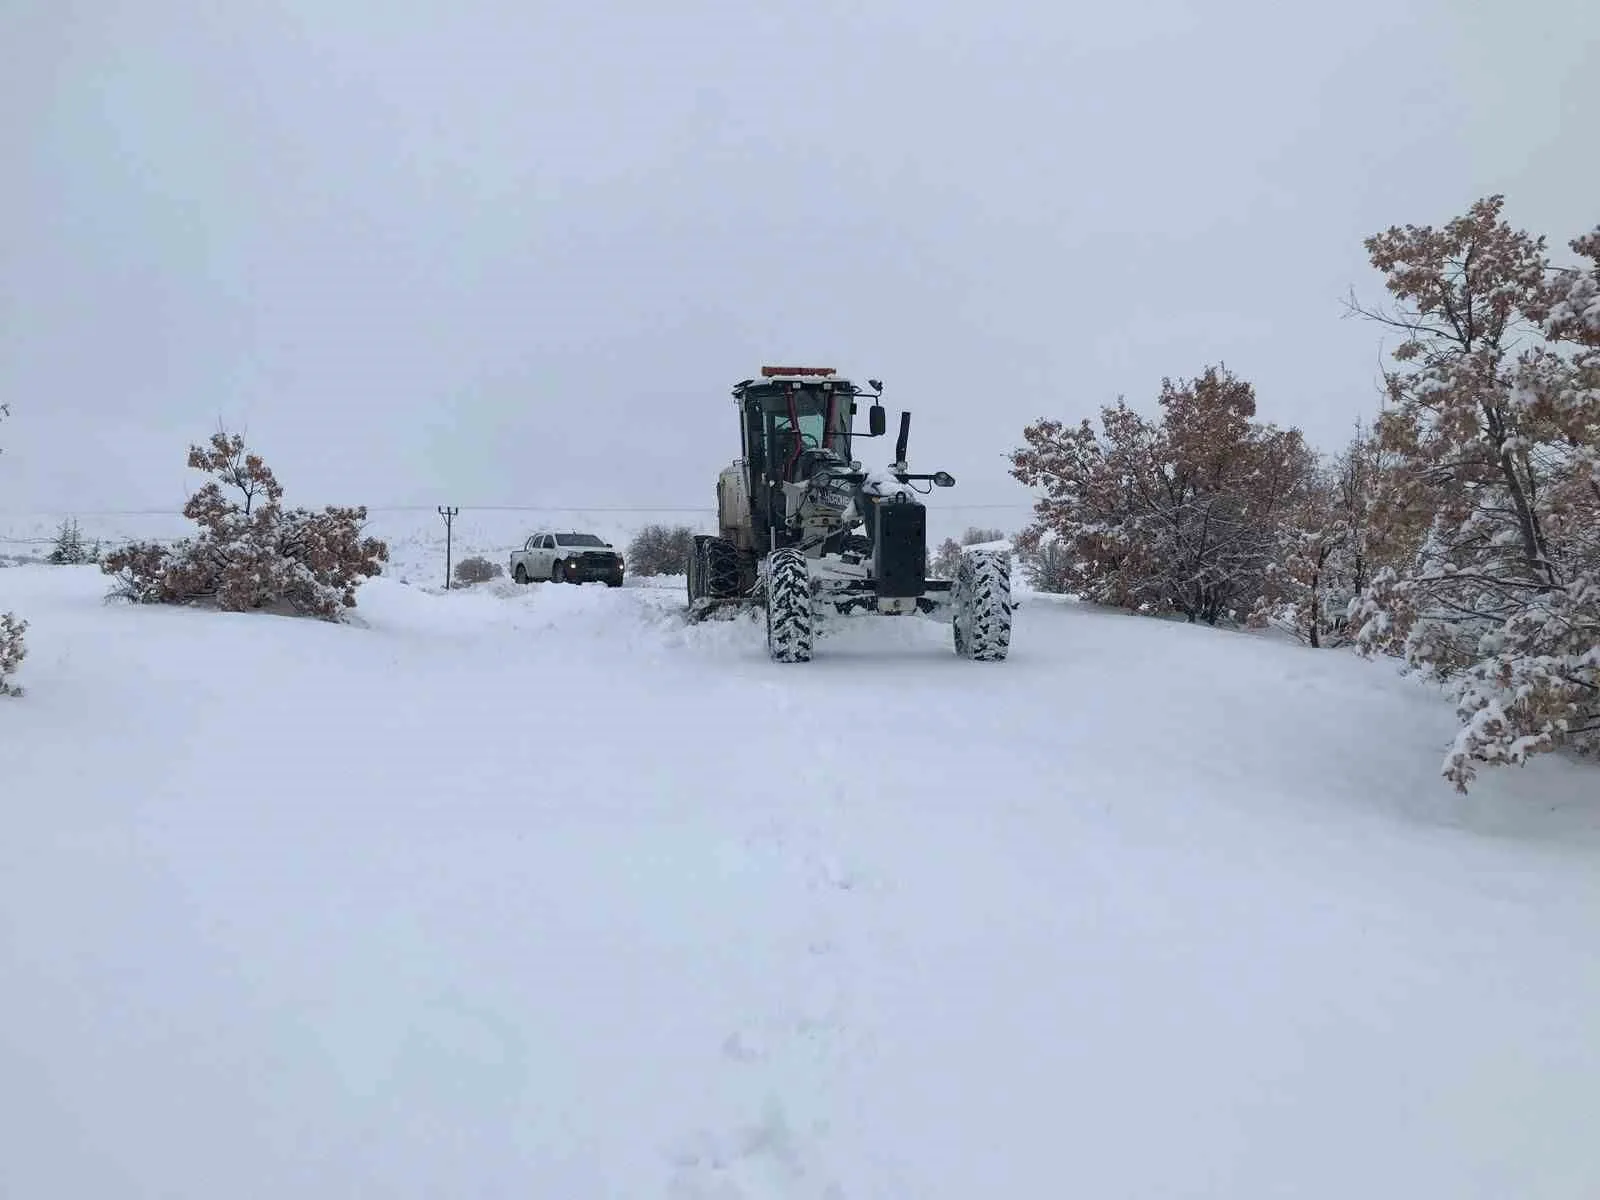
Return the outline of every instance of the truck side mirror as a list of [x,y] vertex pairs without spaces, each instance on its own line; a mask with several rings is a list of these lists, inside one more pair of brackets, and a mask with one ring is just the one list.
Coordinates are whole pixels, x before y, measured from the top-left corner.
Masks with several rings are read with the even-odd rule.
[[932,480],[935,486],[948,488],[954,486],[955,481],[954,477],[947,472],[939,471],[933,475]]
[[887,425],[886,411],[882,405],[875,403],[869,408],[869,436],[876,437],[882,436],[886,433]]

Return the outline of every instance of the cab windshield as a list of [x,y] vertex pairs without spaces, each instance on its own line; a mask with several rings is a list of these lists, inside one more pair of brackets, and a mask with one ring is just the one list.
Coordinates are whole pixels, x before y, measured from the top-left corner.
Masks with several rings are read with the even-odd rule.
[[788,479],[801,453],[810,449],[831,449],[846,461],[850,460],[850,432],[854,400],[848,392],[837,389],[824,389],[820,384],[774,385],[761,402],[770,462],[776,473]]

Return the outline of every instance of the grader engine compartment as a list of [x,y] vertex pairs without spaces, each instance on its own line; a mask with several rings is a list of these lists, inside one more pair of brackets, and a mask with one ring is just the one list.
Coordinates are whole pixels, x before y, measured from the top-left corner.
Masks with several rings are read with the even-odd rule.
[[[928,577],[927,514],[920,497],[956,483],[948,473],[915,474],[906,465],[911,413],[902,411],[893,459],[885,469],[866,469],[856,456],[857,440],[881,438],[888,432],[880,380],[868,380],[864,387],[829,367],[768,366],[732,388],[739,418],[740,454],[721,471],[716,484],[718,534],[695,537],[686,568],[690,620],[718,612],[759,606],[766,611],[769,654],[779,662],[809,661],[817,619],[833,614],[925,615],[950,620],[958,655],[991,662],[1006,658],[1011,617],[1010,555],[969,550],[954,581]],[[864,406],[868,420],[864,431],[856,423]]]

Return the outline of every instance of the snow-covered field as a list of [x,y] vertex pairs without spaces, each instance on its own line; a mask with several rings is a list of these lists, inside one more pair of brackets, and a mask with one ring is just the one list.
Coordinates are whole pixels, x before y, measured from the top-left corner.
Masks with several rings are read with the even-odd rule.
[[[638,529],[649,524],[685,525],[703,532],[714,532],[715,514],[710,510],[630,512],[559,510],[524,511],[464,508],[453,520],[450,540],[454,561],[477,554],[504,566],[511,551],[521,547],[529,535],[542,529],[569,529],[597,533],[624,550]],[[56,533],[66,519],[76,520],[85,543],[101,542],[106,549],[133,539],[170,540],[194,535],[196,527],[178,512],[141,514],[53,513],[0,515],[0,563],[42,559],[49,554]],[[386,540],[391,552],[385,576],[418,583],[444,582],[446,527],[436,510],[380,509],[371,512],[366,533]]]
[[[592,509],[529,511],[463,508],[453,521],[451,547],[455,561],[477,554],[504,565],[511,550],[520,548],[529,535],[545,528],[597,533],[624,550],[640,528],[648,525],[687,526],[699,532],[716,532],[714,508],[653,511]],[[133,539],[169,540],[193,535],[196,526],[176,512],[138,514],[62,513],[0,514],[0,563],[39,560],[48,555],[57,531],[66,519],[76,520],[86,544],[99,540],[106,549]],[[434,509],[378,509],[371,511],[366,532],[389,542],[391,557],[385,575],[424,584],[435,578],[443,585],[446,533],[443,520]],[[930,547],[948,537],[958,537],[977,517],[980,524],[1020,528],[1030,518],[1026,506],[998,511],[944,506],[929,507]]]
[[937,1198],[1012,1197],[1580,1198],[1600,1193],[1600,774],[1561,760],[1489,775],[1463,800],[1434,774],[1454,719],[1439,699],[1353,656],[1025,597],[1007,664],[956,660],[943,624],[860,618],[822,641],[811,665],[771,665],[755,622],[682,623],[677,587],[491,587],[443,594],[387,576],[364,587],[356,625],[102,604],[105,581],[92,567],[0,569],[0,604],[31,621],[22,699],[0,701],[0,1196],[34,1198],[474,1197]]

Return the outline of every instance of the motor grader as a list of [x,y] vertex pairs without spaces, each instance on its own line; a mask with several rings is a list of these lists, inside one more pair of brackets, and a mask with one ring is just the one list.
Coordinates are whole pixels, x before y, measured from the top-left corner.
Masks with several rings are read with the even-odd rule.
[[[732,610],[765,609],[768,654],[779,663],[807,662],[812,658],[818,617],[830,614],[915,615],[950,621],[956,654],[977,661],[1001,661],[1008,655],[1012,613],[1010,555],[994,550],[964,549],[954,579],[930,578],[926,510],[920,497],[956,484],[948,472],[911,473],[907,465],[910,411],[901,411],[894,460],[885,470],[868,470],[854,455],[856,439],[885,437],[887,425],[880,380],[868,380],[865,388],[827,367],[764,366],[759,379],[743,379],[731,390],[737,406],[741,454],[720,472],[716,486],[718,534],[694,537],[686,566],[690,620]],[[868,429],[857,430],[854,423],[866,403]]]

